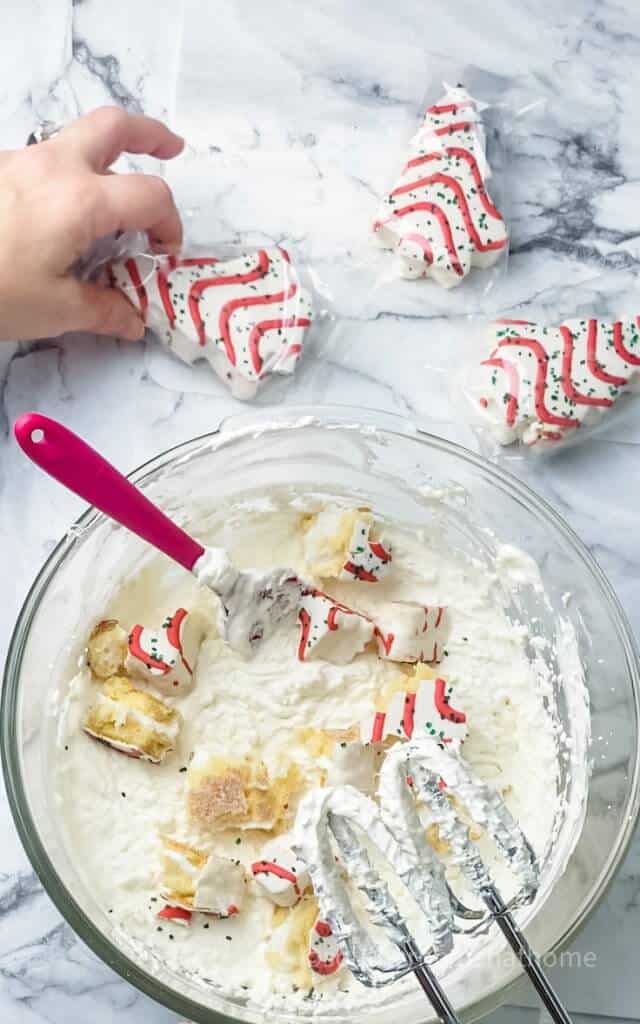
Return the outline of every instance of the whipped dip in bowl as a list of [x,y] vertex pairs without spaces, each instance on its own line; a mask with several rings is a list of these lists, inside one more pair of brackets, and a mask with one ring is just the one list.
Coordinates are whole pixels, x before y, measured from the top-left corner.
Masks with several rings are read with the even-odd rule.
[[[49,894],[76,932],[100,957],[146,993],[192,1021],[388,1021],[416,1024],[432,1016],[412,977],[379,991],[365,988],[345,969],[313,970],[317,914],[311,891],[302,880],[289,900],[283,872],[267,883],[259,866],[291,828],[298,799],[313,786],[346,782],[372,793],[383,743],[408,725],[393,720],[399,694],[415,691],[413,729],[433,729],[424,696],[438,676],[449,707],[457,709],[463,756],[503,797],[532,844],[541,865],[541,888],[533,905],[517,912],[538,954],[565,944],[601,898],[626,849],[638,811],[638,660],[630,630],[613,591],[589,552],[557,514],[514,477],[399,417],[357,409],[323,407],[274,411],[230,420],[215,432],[162,454],[131,476],[147,494],[203,543],[225,548],[239,568],[290,567],[318,588],[299,621],[268,639],[249,662],[224,645],[218,631],[217,598],[189,575],[89,509],[46,562],[21,611],[7,661],[2,710],[4,768],[11,806],[25,847]],[[500,1005],[520,971],[494,927],[472,938],[460,936],[436,970],[455,1008],[476,1017]],[[105,684],[86,661],[88,640],[98,625],[117,622],[149,672],[166,656],[152,629],[174,628],[179,607],[200,623],[197,662],[176,672],[175,692],[128,674],[129,657]],[[393,659],[392,629],[405,628],[416,607],[425,608],[430,650],[418,659],[432,668]],[[206,911],[162,918],[168,890],[198,869]],[[211,827],[212,788],[229,771],[244,780],[244,813],[231,804]],[[486,835],[476,839],[506,897],[514,885]],[[99,742],[106,718],[113,730],[134,721],[126,743]],[[152,726],[162,750],[151,758],[133,755]],[[349,628],[317,634],[330,599],[334,624],[349,615]],[[432,832],[428,839],[447,863],[447,847]],[[449,882],[465,898],[464,884],[450,865]],[[401,640],[409,650],[417,632],[407,626]],[[133,685],[138,705],[122,712]],[[206,857],[218,870],[205,879]]]

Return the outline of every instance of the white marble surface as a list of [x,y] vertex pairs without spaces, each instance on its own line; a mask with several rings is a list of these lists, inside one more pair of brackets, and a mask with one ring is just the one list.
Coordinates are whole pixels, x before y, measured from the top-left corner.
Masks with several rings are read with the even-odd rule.
[[[337,320],[290,389],[270,395],[291,403],[324,400],[377,407],[422,419],[444,435],[475,443],[457,419],[444,381],[478,326],[466,316],[473,308],[544,312],[636,312],[640,242],[640,120],[635,109],[640,89],[640,10],[633,0],[494,0],[490,6],[466,0],[450,5],[441,0],[319,0],[303,8],[293,0],[223,0],[180,3],[79,0],[6,0],[0,37],[0,145],[19,145],[42,116],[58,121],[107,101],[168,117],[188,137],[188,154],[169,172],[185,213],[190,235],[225,241],[284,240],[315,267]],[[62,419],[128,470],[163,448],[204,431],[240,407],[201,374],[180,375],[155,348],[76,338],[0,348],[0,544],[5,579],[0,617],[0,647],[4,648],[29,581],[81,505],[23,462],[11,440],[10,425],[18,413],[33,407]],[[514,238],[508,276],[489,293],[448,296],[414,286],[396,287],[384,281],[363,237],[376,200],[397,164],[397,150],[434,75],[470,62],[484,88],[503,95],[511,111],[536,106],[513,123],[505,191]],[[15,1022],[155,1024],[174,1019],[99,963],[65,926],[38,884],[18,843],[6,803],[0,798],[0,1019]],[[636,512],[640,481],[640,418],[632,414],[602,438],[534,471],[517,460],[510,465],[549,499],[587,542],[616,587],[635,629],[640,629],[640,550]],[[597,967],[563,971],[557,982],[575,1013],[640,1020],[636,938],[640,922],[640,845],[637,841],[605,901],[574,946],[597,953]],[[538,1020],[533,1010],[496,1013],[498,1023]]]

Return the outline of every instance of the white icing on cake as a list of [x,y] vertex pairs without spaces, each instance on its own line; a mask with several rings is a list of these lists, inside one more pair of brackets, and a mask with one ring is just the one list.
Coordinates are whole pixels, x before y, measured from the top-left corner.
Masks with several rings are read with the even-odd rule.
[[284,907],[291,907],[298,903],[310,883],[308,871],[305,864],[291,851],[290,836],[281,835],[266,843],[260,852],[259,858],[251,866],[253,877],[260,890],[276,905]]
[[571,319],[556,328],[526,321],[501,320],[491,326],[489,338],[490,354],[475,371],[470,388],[474,406],[500,444],[507,445],[520,440],[523,444],[552,446],[574,436],[579,428],[597,424],[623,393],[637,387],[640,380],[640,317],[610,322],[593,319]]
[[306,661],[316,658],[321,658],[336,664],[343,664],[353,660],[373,637],[373,625],[369,619],[321,591],[314,590],[306,593],[301,599],[298,615],[300,630],[298,649],[298,656],[301,661]]
[[198,618],[184,609],[179,609],[165,618],[160,629],[150,629],[139,624],[133,625],[129,633],[128,646],[125,669],[132,677],[141,679],[166,693],[182,692],[191,687],[200,647],[203,637],[203,624]]
[[443,653],[447,614],[443,606],[424,606],[413,603],[395,602],[383,607],[377,618],[374,631],[380,657],[391,661],[413,663],[420,661],[429,662],[440,662]]
[[385,578],[392,568],[392,547],[381,534],[372,514],[368,509],[344,507],[328,503],[303,523],[305,560],[308,573],[321,579],[338,579],[373,583]]
[[148,325],[177,357],[190,364],[205,358],[237,399],[253,398],[261,381],[271,374],[292,374],[303,348],[305,335],[313,319],[311,295],[303,288],[285,250],[270,248],[241,254],[233,259],[224,261],[213,258],[134,257],[110,267],[112,283],[126,294],[140,312]]
[[434,672],[432,678],[425,678],[412,690],[400,690],[394,693],[384,711],[374,712],[364,718],[360,727],[360,738],[363,743],[379,743],[390,737],[405,739],[427,735],[439,742],[456,746],[463,742],[467,734],[467,715],[454,704],[453,687],[443,678]]
[[407,162],[397,183],[384,200],[373,228],[375,239],[381,247],[393,250],[400,275],[407,278],[430,277],[445,288],[455,287],[467,276],[473,266],[486,268],[494,264],[506,247],[508,238],[504,220],[488,195],[485,181],[490,175],[485,153],[485,136],[477,104],[464,88],[451,89],[433,106],[427,109],[421,128],[411,141]]

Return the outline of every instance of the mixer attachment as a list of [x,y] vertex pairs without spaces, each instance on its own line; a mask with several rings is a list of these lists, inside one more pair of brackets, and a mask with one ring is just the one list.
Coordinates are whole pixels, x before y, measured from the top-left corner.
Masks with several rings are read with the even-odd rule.
[[[448,1024],[456,1024],[457,1018],[429,965],[452,949],[453,912],[442,864],[426,846],[420,853],[410,844],[403,846],[383,820],[376,803],[351,786],[312,790],[300,804],[296,821],[293,849],[307,864],[322,913],[343,951],[346,964],[357,979],[365,986],[379,988],[413,972],[440,1018]],[[373,865],[369,851],[376,853],[393,869],[415,901],[429,925],[433,947],[422,955],[389,888]],[[371,922],[379,927],[402,955],[402,961],[394,961],[380,949],[354,907],[347,885],[347,878],[364,895]]]
[[[428,808],[430,822],[436,826],[439,837],[451,848],[452,859],[469,883],[472,890],[485,904],[489,913],[483,917],[491,923],[496,913],[528,904],[535,898],[539,883],[539,868],[532,848],[499,794],[475,775],[468,764],[457,754],[446,750],[428,737],[394,746],[382,765],[378,792],[383,820],[393,822],[396,840],[413,846],[418,856],[425,845],[425,826],[418,813],[418,805]],[[475,843],[470,838],[469,821],[462,818],[460,808],[464,808],[472,822],[486,831],[520,883],[520,888],[506,906],[498,898],[491,877]]]
[[[386,756],[380,773],[379,805],[350,786],[314,790],[300,803],[295,832],[295,851],[307,863],[320,908],[343,950],[347,965],[357,979],[369,987],[381,987],[413,972],[442,1022],[456,1024],[457,1018],[431,967],[453,949],[454,934],[487,930],[495,920],[534,985],[555,1024],[572,1024],[510,912],[533,901],[539,886],[539,868],[533,850],[499,794],[479,778],[457,752],[444,750],[436,741],[426,737],[395,745]],[[500,895],[475,843],[470,838],[469,819],[487,833],[519,882],[518,890],[506,903]],[[431,947],[422,952],[377,864],[380,858],[391,868],[415,902],[430,929]],[[443,864],[426,838],[425,814],[449,849],[451,862],[458,866],[475,896],[485,905],[485,912],[468,908],[453,894],[446,881]],[[384,953],[363,920],[365,913],[402,955],[401,962]],[[351,895],[355,889],[363,895],[366,908],[354,907]]]

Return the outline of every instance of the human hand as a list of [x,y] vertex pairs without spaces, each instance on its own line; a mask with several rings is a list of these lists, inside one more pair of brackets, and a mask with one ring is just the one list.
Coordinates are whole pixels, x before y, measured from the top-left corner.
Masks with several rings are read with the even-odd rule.
[[129,115],[117,107],[102,107],[75,121],[51,139],[22,150],[0,153],[0,339],[25,340],[82,330],[137,341],[144,335],[144,326],[138,312],[120,291],[77,279],[70,269],[98,238],[121,230],[147,230],[152,248],[166,252],[178,251],[182,238],[181,222],[170,189],[160,177],[143,174],[113,174],[108,170],[121,153],[147,154],[167,160],[181,153],[184,141],[160,122],[149,117]]

